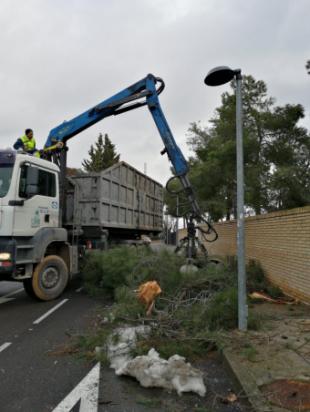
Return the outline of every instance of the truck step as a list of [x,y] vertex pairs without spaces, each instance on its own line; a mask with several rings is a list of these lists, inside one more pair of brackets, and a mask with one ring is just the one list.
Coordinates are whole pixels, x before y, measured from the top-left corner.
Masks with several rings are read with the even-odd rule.
[[20,259],[19,261],[19,258],[16,262],[16,265],[26,264],[30,264],[34,263],[32,259]]

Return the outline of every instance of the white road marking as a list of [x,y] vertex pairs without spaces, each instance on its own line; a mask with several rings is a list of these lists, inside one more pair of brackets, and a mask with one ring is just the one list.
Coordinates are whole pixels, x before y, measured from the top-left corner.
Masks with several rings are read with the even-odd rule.
[[75,290],[77,293],[81,292],[83,290],[83,286]]
[[43,315],[34,321],[33,324],[38,324],[46,318],[60,307],[70,299],[65,299],[63,300],[51,309],[48,311]]
[[24,290],[24,288],[20,288],[20,289],[14,291],[9,293],[10,294],[5,295],[1,297],[0,298],[0,304],[8,302],[14,300],[15,298],[10,297],[12,296],[19,293]]
[[13,300],[16,298],[12,298],[0,297],[0,304],[2,304]]
[[68,412],[72,411],[83,412],[97,412],[98,410],[99,387],[100,371],[100,362],[98,362],[86,376],[52,412]]
[[8,342],[4,343],[4,344],[0,346],[0,352],[4,351],[5,349],[9,347],[12,343],[11,342]]
[[6,297],[7,298],[19,293],[25,290],[23,289],[25,288],[21,288],[19,289],[14,291],[2,297]]

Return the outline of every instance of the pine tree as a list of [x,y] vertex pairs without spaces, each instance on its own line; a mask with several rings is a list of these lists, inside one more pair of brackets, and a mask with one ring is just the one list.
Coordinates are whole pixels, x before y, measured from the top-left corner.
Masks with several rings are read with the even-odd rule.
[[95,146],[92,144],[88,153],[90,158],[88,159],[84,159],[82,163],[83,168],[88,172],[98,172],[110,167],[114,164],[119,162],[120,158],[120,154],[116,154],[115,145],[114,146],[106,133],[104,136],[104,142],[101,132],[98,137],[97,142],[95,142]]
[[[310,204],[310,137],[308,131],[299,125],[299,121],[304,117],[304,108],[298,104],[289,104],[282,106],[276,106],[273,98],[268,97],[266,84],[262,81],[257,81],[251,76],[243,76],[243,120],[245,183],[245,203],[248,210],[257,214],[270,211],[304,206]],[[235,137],[236,133],[235,116],[235,83],[231,82],[232,91],[223,93],[221,106],[217,108],[215,116],[211,119],[209,128],[203,128],[197,123],[192,123],[189,132],[189,142],[195,156],[191,160],[190,178],[198,196],[201,208],[210,214],[215,221],[224,217],[228,220],[232,217],[236,217],[236,156]]]

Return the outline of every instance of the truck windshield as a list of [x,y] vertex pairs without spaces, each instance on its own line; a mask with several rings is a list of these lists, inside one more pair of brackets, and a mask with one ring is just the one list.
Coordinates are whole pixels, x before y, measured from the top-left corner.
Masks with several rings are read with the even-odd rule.
[[0,196],[1,198],[5,196],[6,196],[10,186],[13,168],[13,166],[8,164],[0,164]]

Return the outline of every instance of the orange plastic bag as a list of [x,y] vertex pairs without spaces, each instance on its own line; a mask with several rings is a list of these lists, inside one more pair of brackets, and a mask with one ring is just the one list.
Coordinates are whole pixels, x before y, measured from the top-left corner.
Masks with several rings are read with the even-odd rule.
[[151,313],[155,303],[155,299],[162,291],[159,285],[156,281],[149,281],[140,285],[137,292],[139,301],[145,305],[147,310],[148,317]]

